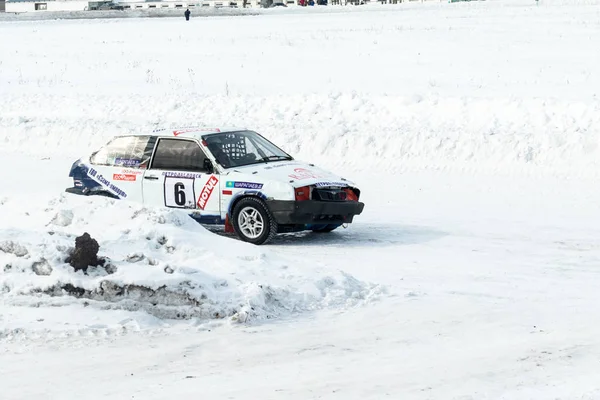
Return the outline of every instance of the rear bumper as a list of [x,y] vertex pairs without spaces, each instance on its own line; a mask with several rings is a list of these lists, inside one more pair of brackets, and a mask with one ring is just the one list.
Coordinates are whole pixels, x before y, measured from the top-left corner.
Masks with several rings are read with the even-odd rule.
[[299,201],[289,201],[269,200],[267,204],[271,213],[278,224],[305,224],[344,223],[351,223],[355,215],[359,215],[364,210],[364,203],[352,201],[334,202],[312,201],[313,200]]
[[71,187],[65,189],[65,192],[72,194],[80,195],[84,195],[83,190],[82,188]]
[[106,191],[92,190],[90,190],[86,188],[71,187],[65,189],[65,192],[72,194],[85,196],[96,195],[113,198],[115,199],[119,199],[118,197],[111,193]]

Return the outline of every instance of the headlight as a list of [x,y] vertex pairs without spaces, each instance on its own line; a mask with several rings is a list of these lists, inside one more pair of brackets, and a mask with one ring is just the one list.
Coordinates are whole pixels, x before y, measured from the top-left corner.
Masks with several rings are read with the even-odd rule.
[[303,187],[295,188],[295,197],[296,201],[301,201],[310,200],[311,198],[311,187],[309,186],[305,186]]

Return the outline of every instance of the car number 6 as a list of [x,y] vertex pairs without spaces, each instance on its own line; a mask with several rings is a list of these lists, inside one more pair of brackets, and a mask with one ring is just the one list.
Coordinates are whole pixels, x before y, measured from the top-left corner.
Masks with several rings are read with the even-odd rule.
[[180,206],[184,206],[186,202],[185,190],[185,186],[182,182],[178,182],[174,185],[174,189],[175,203]]
[[195,203],[194,178],[172,177],[165,177],[164,186],[164,198],[165,206],[176,208],[196,208]]

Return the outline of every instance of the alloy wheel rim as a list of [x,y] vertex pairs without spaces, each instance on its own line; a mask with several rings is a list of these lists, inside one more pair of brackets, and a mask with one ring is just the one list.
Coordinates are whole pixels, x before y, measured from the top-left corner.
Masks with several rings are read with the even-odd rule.
[[261,215],[258,210],[252,207],[246,207],[242,209],[238,217],[238,225],[243,234],[247,237],[251,239],[255,239],[259,237],[263,232],[265,228],[263,219]]

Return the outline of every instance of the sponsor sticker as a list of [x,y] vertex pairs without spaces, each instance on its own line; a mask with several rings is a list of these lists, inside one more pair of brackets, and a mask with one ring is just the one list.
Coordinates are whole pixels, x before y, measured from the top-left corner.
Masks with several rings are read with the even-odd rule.
[[220,132],[220,129],[214,128],[215,129],[209,128],[186,128],[184,129],[174,130],[172,135],[176,136],[187,133],[202,131],[215,132]]
[[215,176],[211,176],[203,188],[199,197],[197,204],[199,209],[204,210],[205,206],[218,182],[218,178]]
[[120,172],[124,174],[135,175],[140,175],[144,173],[144,171],[143,170],[135,169],[124,169]]
[[141,160],[137,159],[128,159],[124,158],[118,157],[115,160],[115,165],[118,166],[135,167],[139,167],[141,163]]
[[167,177],[182,178],[189,179],[200,178],[202,174],[197,173],[181,172],[170,172],[166,171],[168,172],[164,172],[161,174]]
[[268,170],[282,167],[294,165],[298,165],[301,163],[295,162],[288,162],[286,163],[271,165],[263,168],[266,170]]
[[259,183],[245,182],[227,181],[226,183],[226,187],[229,188],[253,189],[261,189],[264,185]]
[[333,186],[338,187],[342,187],[349,186],[345,183],[341,182],[318,182],[314,184],[317,187],[328,187]]
[[136,181],[137,177],[136,175],[132,174],[113,174],[113,180],[124,181]]
[[318,174],[317,174],[310,170],[303,168],[295,168],[294,171],[296,173],[288,175],[290,177],[297,180],[310,179],[315,179],[324,178],[326,177]]
[[127,197],[127,194],[121,189],[109,181],[100,174],[93,168],[86,166],[87,170],[87,175],[120,197],[125,198]]
[[223,190],[222,193],[224,195],[232,195],[232,191],[230,190]]

